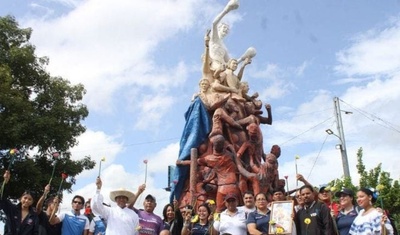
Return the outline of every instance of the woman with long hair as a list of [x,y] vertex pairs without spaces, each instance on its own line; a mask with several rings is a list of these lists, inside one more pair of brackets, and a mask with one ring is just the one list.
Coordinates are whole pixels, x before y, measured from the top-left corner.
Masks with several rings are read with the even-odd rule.
[[183,218],[181,213],[179,209],[178,202],[174,199],[174,203],[165,205],[163,209],[163,220],[165,224],[169,229],[171,235],[180,235],[182,230],[183,222]]
[[357,202],[359,206],[363,208],[363,209],[359,211],[358,216],[354,220],[350,228],[349,234],[356,235],[371,235],[382,234],[393,235],[393,228],[387,218],[387,216],[382,213],[373,206],[377,199],[377,195],[373,193],[370,189],[366,188],[361,188],[357,193]]
[[208,235],[212,234],[212,228],[213,230],[211,223],[208,221],[212,218],[210,209],[206,203],[203,203],[197,208],[198,220],[197,222],[191,223],[192,213],[191,211],[187,211],[185,215],[185,221],[182,230],[182,235]]
[[335,196],[340,199],[339,200],[340,208],[341,208],[337,215],[335,219],[338,231],[340,235],[348,235],[349,233],[350,228],[354,220],[357,216],[359,211],[360,211],[360,207],[357,206],[355,200],[354,193],[351,189],[345,188],[344,188],[340,191],[335,193]]
[[[39,230],[38,217],[32,206],[34,201],[32,192],[25,190],[19,199],[19,203],[16,205],[7,199],[4,194],[0,199],[0,207],[4,212],[6,216],[6,228],[7,228],[4,232],[5,235],[37,235]],[[4,175],[4,180],[6,184],[9,182],[11,176],[9,171],[7,170]]]

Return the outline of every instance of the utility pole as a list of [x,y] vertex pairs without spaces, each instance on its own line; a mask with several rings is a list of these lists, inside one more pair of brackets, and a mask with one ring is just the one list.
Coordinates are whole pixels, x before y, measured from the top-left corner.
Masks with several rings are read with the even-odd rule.
[[338,137],[341,143],[340,144],[340,148],[342,160],[342,162],[344,174],[345,177],[350,177],[350,174],[348,161],[347,152],[344,134],[342,120],[341,115],[341,111],[338,97],[334,97],[333,102],[334,100],[334,106],[336,121],[337,123]]

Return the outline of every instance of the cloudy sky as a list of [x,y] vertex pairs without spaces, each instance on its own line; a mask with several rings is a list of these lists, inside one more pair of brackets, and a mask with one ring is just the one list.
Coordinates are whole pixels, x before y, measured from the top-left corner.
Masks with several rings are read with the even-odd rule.
[[[238,57],[250,46],[257,48],[257,55],[246,69],[243,80],[250,82],[251,92],[258,91],[263,102],[273,105],[273,126],[263,126],[264,148],[268,151],[273,144],[281,145],[280,174],[289,176],[289,188],[295,188],[295,155],[299,155],[298,169],[312,184],[319,185],[343,176],[340,152],[334,146],[340,142],[338,138],[325,132],[329,128],[337,133],[333,104],[333,97],[339,97],[342,110],[354,112],[349,115],[342,113],[344,130],[351,175],[357,185],[356,153],[361,146],[364,151],[364,162],[368,170],[382,162],[383,169],[390,172],[393,178],[399,179],[400,123],[400,1],[318,1],[305,0],[301,1],[241,1],[239,8],[227,16],[225,20],[232,28],[225,41],[231,56]],[[87,128],[86,133],[79,137],[79,145],[71,150],[76,160],[88,155],[98,162],[103,157],[107,157],[102,167],[103,193],[107,195],[110,190],[123,187],[135,191],[145,180],[145,167],[143,160],[148,160],[147,192],[157,196],[159,214],[169,195],[163,188],[167,186],[167,166],[174,164],[178,156],[179,142],[184,123],[184,114],[194,93],[198,91],[198,82],[201,76],[201,55],[203,51],[203,37],[218,12],[222,10],[227,0],[101,0],[1,0],[0,15],[14,15],[22,27],[31,27],[33,31],[31,41],[36,47],[36,55],[50,57],[48,71],[54,76],[61,76],[75,83],[83,83],[87,91],[84,101],[90,113],[84,124]],[[79,175],[73,193],[89,198],[95,193],[95,183],[98,167]],[[136,205],[141,208],[142,196]],[[73,195],[66,194],[68,202]],[[71,208],[67,202],[63,209]]]

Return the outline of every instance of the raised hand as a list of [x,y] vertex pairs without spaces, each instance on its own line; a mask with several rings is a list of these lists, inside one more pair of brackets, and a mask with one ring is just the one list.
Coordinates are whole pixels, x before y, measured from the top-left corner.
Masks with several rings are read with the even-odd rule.
[[9,170],[6,170],[3,176],[6,184],[7,183],[8,183],[10,179],[11,175]]
[[47,184],[44,189],[44,194],[48,195],[47,194],[50,192],[50,184]]
[[97,177],[96,179],[96,183],[97,189],[99,189],[100,190],[102,186],[102,182],[100,177]]

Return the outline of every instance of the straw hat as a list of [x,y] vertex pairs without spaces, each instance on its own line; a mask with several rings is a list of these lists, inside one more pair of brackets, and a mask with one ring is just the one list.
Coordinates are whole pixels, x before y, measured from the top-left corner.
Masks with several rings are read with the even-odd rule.
[[124,196],[128,198],[127,204],[128,203],[129,203],[133,201],[135,197],[135,194],[123,188],[113,191],[110,192],[110,199],[114,202],[115,202],[115,198],[119,196]]

